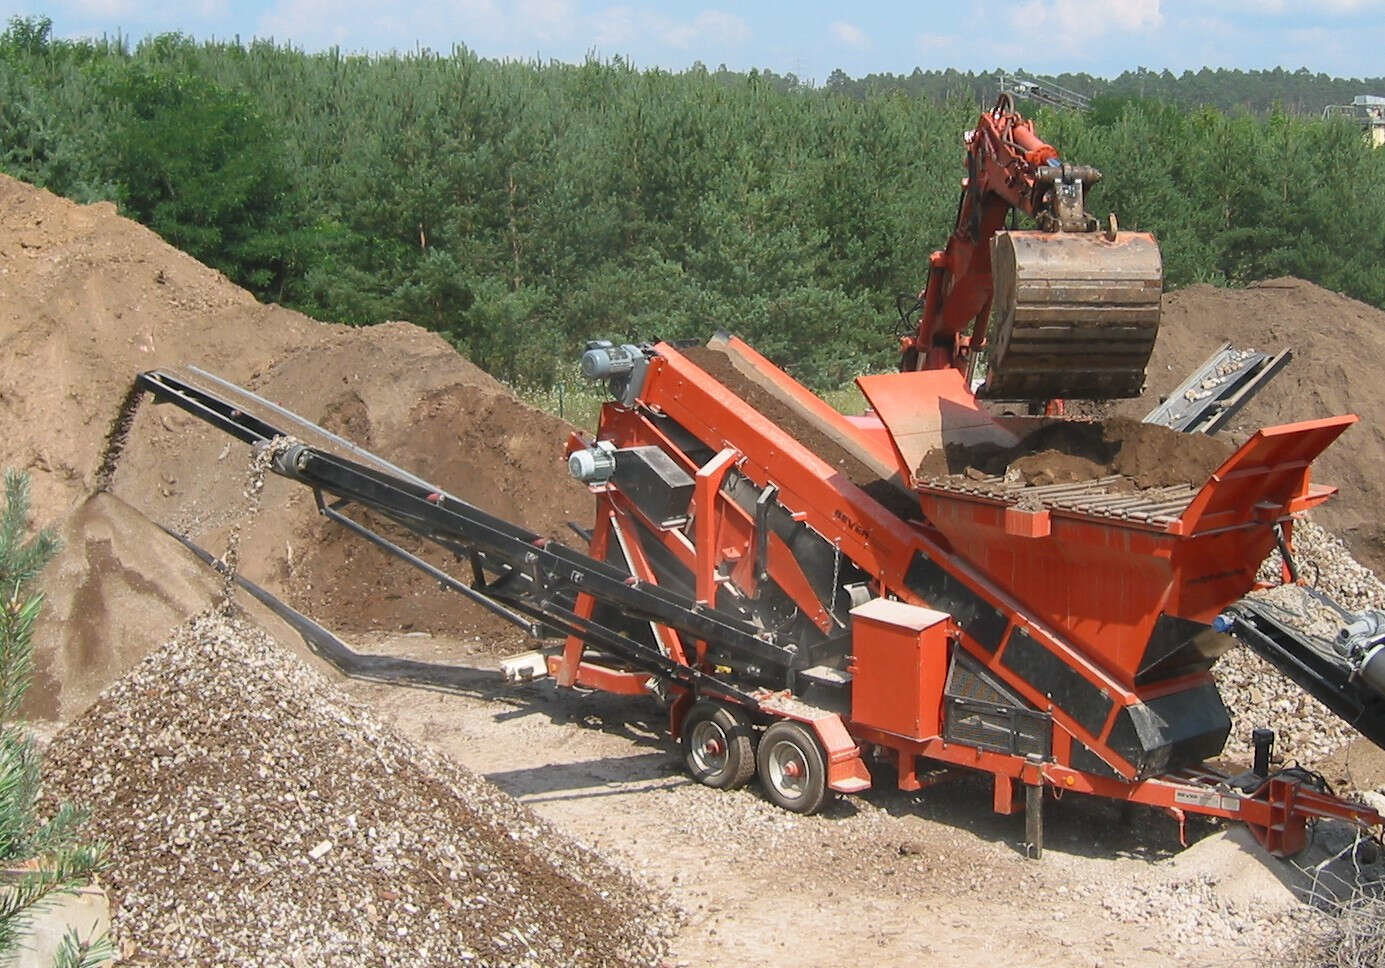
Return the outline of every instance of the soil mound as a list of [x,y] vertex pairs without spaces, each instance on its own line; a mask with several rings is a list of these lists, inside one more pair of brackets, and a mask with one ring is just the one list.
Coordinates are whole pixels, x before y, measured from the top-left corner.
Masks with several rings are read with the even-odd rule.
[[44,573],[46,596],[43,619],[36,625],[36,653],[45,657],[25,698],[25,714],[38,718],[65,719],[85,708],[109,682],[111,666],[126,667],[139,660],[174,627],[213,601],[220,581],[171,537],[112,494],[94,493],[66,519],[61,531],[62,549]]
[[915,475],[921,478],[960,474],[1014,477],[1031,486],[1086,481],[1118,474],[1126,486],[1142,489],[1188,483],[1201,484],[1231,454],[1232,446],[1220,438],[1185,434],[1120,416],[1102,421],[1068,420],[1049,422],[1025,435],[1012,447],[949,445],[945,450],[935,449],[924,456]]
[[[82,682],[81,693],[109,682],[173,624],[195,611],[180,568],[162,568],[161,541],[139,514],[88,508],[109,432],[137,372],[192,364],[244,386],[443,486],[547,535],[560,536],[567,520],[590,523],[591,497],[556,466],[569,425],[523,405],[504,386],[458,355],[442,338],[404,322],[357,328],[326,324],[264,304],[104,203],[85,207],[0,175],[0,329],[7,352],[0,356],[0,465],[28,470],[32,478],[35,521],[56,523],[71,535],[69,554],[43,579],[60,618],[76,607],[63,583],[103,590],[102,622],[121,633],[41,643],[36,658],[39,683]],[[244,536],[242,572],[303,610],[343,629],[411,626],[494,635],[506,627],[382,552],[336,533],[318,516],[306,489],[276,479],[267,485],[260,515]],[[231,528],[244,520],[244,447],[173,408],[145,404],[136,413],[111,480],[113,494],[219,555]],[[151,585],[138,595],[113,589],[134,576]]]
[[112,844],[113,932],[135,964],[261,964],[270,939],[281,963],[328,965],[659,965],[672,921],[670,909],[622,873],[575,844],[494,787],[442,756],[409,743],[240,619],[208,611],[182,627],[55,738],[47,755],[46,782],[58,790],[77,791],[91,806],[90,834]]
[[1302,280],[1287,278],[1262,282],[1238,291],[1199,285],[1165,295],[1160,331],[1148,371],[1145,396],[1118,404],[1113,412],[1139,419],[1227,339],[1238,347],[1272,351],[1291,348],[1294,360],[1246,407],[1220,436],[1243,438],[1261,427],[1353,412],[1362,419],[1314,463],[1314,479],[1340,487],[1340,495],[1314,514],[1316,521],[1343,535],[1354,554],[1377,571],[1385,570],[1385,530],[1378,513],[1385,499],[1385,396],[1375,393],[1385,361],[1385,312]]

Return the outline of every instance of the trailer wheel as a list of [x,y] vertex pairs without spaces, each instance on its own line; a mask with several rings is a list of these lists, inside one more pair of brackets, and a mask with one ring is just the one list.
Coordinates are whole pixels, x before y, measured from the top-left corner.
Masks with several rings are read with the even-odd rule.
[[690,775],[700,783],[717,789],[736,789],[746,784],[755,773],[755,758],[752,740],[754,730],[747,716],[737,706],[706,700],[696,703],[689,711],[684,722],[682,737],[685,764]]
[[828,797],[826,758],[816,738],[808,727],[796,721],[780,720],[769,726],[760,740],[757,756],[758,771],[765,793],[773,802],[790,811],[807,815],[818,812]]

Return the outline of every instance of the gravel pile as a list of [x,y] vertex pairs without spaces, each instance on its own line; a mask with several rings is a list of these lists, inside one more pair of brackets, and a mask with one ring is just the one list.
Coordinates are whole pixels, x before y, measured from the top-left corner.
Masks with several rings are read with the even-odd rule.
[[[1385,609],[1385,586],[1370,569],[1358,562],[1339,539],[1321,527],[1308,520],[1300,520],[1295,524],[1293,534],[1293,554],[1303,580],[1329,594],[1351,610]],[[1281,557],[1276,550],[1267,558],[1260,571],[1260,578],[1277,582],[1280,578]]]
[[1231,715],[1233,726],[1222,755],[1248,766],[1252,755],[1250,736],[1255,727],[1269,727],[1276,731],[1276,755],[1284,755],[1291,761],[1313,767],[1359,735],[1352,727],[1247,647],[1239,645],[1218,659],[1213,671],[1224,701]]
[[1158,931],[1182,944],[1216,946],[1240,940],[1256,947],[1266,960],[1256,963],[1271,964],[1279,938],[1296,937],[1308,927],[1322,921],[1322,915],[1310,906],[1291,900],[1286,904],[1270,905],[1228,897],[1226,885],[1210,874],[1180,876],[1155,866],[1148,879],[1079,887],[1073,892],[1079,903],[1098,905],[1110,921],[1124,924],[1157,926]]
[[[1277,748],[1304,765],[1313,766],[1358,736],[1354,729],[1248,648],[1239,645],[1219,659],[1213,671],[1234,721],[1224,755],[1247,762],[1251,754],[1250,731],[1259,725],[1277,730]],[[1300,520],[1294,527],[1294,557],[1304,580],[1352,610],[1385,609],[1385,585],[1367,568],[1355,560],[1339,539],[1310,521]],[[1290,624],[1307,634],[1331,640],[1342,623],[1341,615],[1301,587],[1289,585],[1252,593],[1252,597],[1273,604]],[[1281,580],[1281,557],[1276,550],[1262,564],[1259,577],[1267,582]]]
[[655,965],[661,962],[674,921],[673,910],[626,875],[573,843],[505,794],[453,762],[405,740],[274,644],[262,630],[220,610],[193,618],[55,738],[47,757],[50,788],[94,807],[89,833],[113,844],[113,929],[131,965]]

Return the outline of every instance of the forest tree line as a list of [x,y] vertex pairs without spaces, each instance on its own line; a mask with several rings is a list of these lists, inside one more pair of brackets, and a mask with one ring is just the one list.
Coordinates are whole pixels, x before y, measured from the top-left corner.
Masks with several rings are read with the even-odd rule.
[[[1162,100],[1188,108],[1212,107],[1219,110],[1267,115],[1275,111],[1320,118],[1326,106],[1348,104],[1359,94],[1385,95],[1385,78],[1340,78],[1302,68],[1293,71],[1280,67],[1262,70],[1203,69],[1175,74],[1167,69],[1157,71],[1140,67],[1108,79],[1084,73],[1061,73],[1045,78],[1064,88],[1095,100]],[[958,95],[981,101],[994,100],[1002,71],[974,72],[951,69],[926,71],[917,68],[910,74],[871,74],[855,79],[838,70],[825,81],[828,89],[861,97],[892,90],[938,99]],[[785,86],[796,86],[797,78],[784,78]]]
[[[963,166],[961,134],[976,123],[978,91],[889,88],[847,91],[799,84],[758,72],[637,70],[619,59],[581,64],[495,62],[458,50],[383,56],[307,53],[273,43],[204,43],[168,34],[137,43],[54,40],[47,19],[14,19],[0,38],[0,170],[79,201],[106,200],[259,296],[325,319],[360,324],[403,318],[441,333],[476,362],[507,380],[543,385],[569,364],[585,339],[678,338],[730,328],[812,385],[834,386],[869,367],[888,366],[896,353],[896,297],[921,287],[930,250],[942,244],[953,224]],[[1385,151],[1372,151],[1353,125],[1277,108],[1264,115],[1188,107],[1160,95],[1100,97],[1087,114],[1035,110],[1037,130],[1070,160],[1100,167],[1107,177],[1089,199],[1097,214],[1116,211],[1123,227],[1154,231],[1162,243],[1167,285],[1232,284],[1290,273],[1385,307]]]

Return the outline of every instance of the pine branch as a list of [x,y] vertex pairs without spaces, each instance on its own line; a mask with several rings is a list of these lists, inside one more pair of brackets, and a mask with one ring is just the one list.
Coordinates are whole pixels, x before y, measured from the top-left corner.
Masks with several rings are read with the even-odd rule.
[[119,954],[109,936],[104,934],[87,942],[81,941],[75,929],[70,929],[64,936],[56,953],[53,968],[97,968],[115,959]]
[[18,597],[19,589],[33,579],[57,552],[60,544],[55,531],[49,527],[42,528],[29,539],[25,539],[30,508],[30,488],[28,475],[9,468],[4,475],[5,502],[0,514],[0,588],[14,588],[14,597]]

